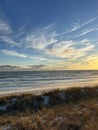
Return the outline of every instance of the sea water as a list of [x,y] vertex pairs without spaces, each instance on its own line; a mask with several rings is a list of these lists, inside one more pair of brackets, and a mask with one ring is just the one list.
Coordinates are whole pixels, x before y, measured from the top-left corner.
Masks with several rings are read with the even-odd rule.
[[94,70],[85,70],[77,71],[79,70],[74,71],[68,70],[70,71],[63,71],[65,70],[59,71],[55,71],[51,70],[53,71],[20,71],[0,72],[0,90],[1,94],[3,92],[14,91],[14,92],[18,90],[18,91],[23,90],[35,89],[37,90],[38,88],[43,89],[43,87],[47,87],[48,89],[52,87],[53,89],[56,86],[58,86],[58,89],[62,83],[65,87],[71,84],[78,84],[78,86],[81,82],[81,84],[90,83],[94,81],[95,83],[95,80],[97,84],[98,80],[98,71]]

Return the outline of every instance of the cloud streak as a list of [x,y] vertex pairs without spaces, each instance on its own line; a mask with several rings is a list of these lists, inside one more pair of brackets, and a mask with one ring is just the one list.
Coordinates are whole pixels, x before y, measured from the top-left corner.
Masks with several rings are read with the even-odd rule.
[[73,28],[63,32],[63,33],[57,35],[57,36],[61,36],[72,32],[76,31],[89,24],[95,21],[96,19],[97,18],[92,18],[94,19],[91,19],[81,24],[77,23],[76,22],[73,26]]
[[36,61],[43,61],[48,60],[46,58],[39,56],[30,56],[25,54],[19,53],[14,50],[3,50],[5,49],[1,50],[1,53],[5,54],[4,55],[17,57],[30,59]]
[[14,56],[23,58],[27,58],[28,57],[24,54],[18,53],[16,51],[10,50],[1,50],[2,53],[8,56]]
[[11,38],[7,36],[0,36],[0,41],[1,41],[8,44],[12,47],[17,46],[18,46],[21,45],[16,42]]
[[98,31],[98,28],[94,28],[86,30],[82,31],[79,35],[77,35],[74,37],[72,38],[78,38],[87,34],[95,31]]
[[11,33],[12,31],[12,30],[9,25],[9,24],[4,21],[5,20],[0,19],[0,33]]

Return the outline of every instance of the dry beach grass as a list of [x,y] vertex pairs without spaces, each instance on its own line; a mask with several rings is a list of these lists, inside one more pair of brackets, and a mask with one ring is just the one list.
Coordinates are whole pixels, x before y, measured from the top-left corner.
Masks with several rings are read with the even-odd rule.
[[98,130],[98,87],[86,88],[88,87],[84,88],[72,88],[64,90],[56,90],[39,95],[25,94],[3,97],[0,98],[0,130]]

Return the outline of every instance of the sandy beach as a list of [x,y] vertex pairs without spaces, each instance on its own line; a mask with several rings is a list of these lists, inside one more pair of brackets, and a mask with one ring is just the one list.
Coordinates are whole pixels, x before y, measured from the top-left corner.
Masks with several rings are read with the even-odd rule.
[[56,89],[65,89],[75,87],[93,87],[98,85],[98,81],[96,79],[95,81],[83,82],[78,82],[74,83],[76,82],[72,83],[62,84],[53,85],[43,86],[33,87],[29,87],[14,89],[2,89],[1,88],[0,93],[1,98],[2,96],[17,95],[29,93],[36,94],[36,95],[49,91]]

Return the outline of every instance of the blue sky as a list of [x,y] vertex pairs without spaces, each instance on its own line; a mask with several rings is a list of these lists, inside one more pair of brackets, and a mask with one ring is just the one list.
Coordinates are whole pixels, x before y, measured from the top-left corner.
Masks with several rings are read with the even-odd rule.
[[98,0],[0,0],[0,68],[6,69],[5,68],[9,69],[13,68],[16,69],[19,67],[23,68],[40,69],[98,69]]

